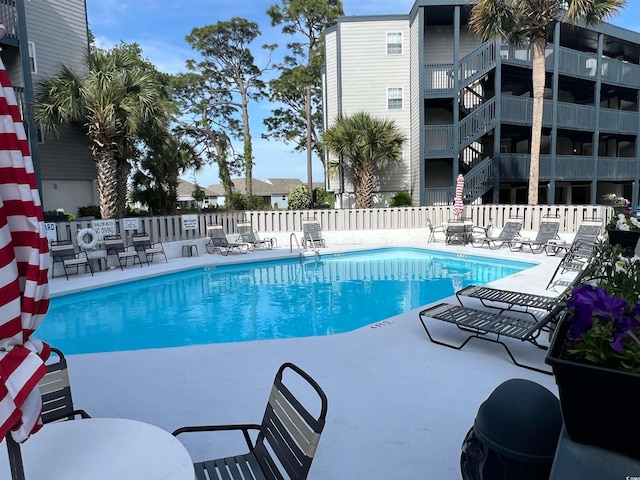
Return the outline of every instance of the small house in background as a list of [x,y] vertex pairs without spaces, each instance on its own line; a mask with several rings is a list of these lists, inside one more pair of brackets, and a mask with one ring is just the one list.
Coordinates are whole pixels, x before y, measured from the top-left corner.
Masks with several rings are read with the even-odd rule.
[[[195,207],[197,203],[193,195],[197,185],[182,179],[179,179],[177,193],[178,209]],[[200,186],[204,191],[205,195],[204,198],[199,206],[201,208],[209,208],[218,206],[218,198],[220,195],[218,192],[206,187]]]
[[[253,195],[262,197],[265,204],[270,206],[275,209],[288,209],[288,194],[295,187],[303,183],[300,179],[291,179],[275,178],[262,181],[254,178],[252,181],[252,191]],[[205,188],[205,199],[203,203],[203,208],[219,206],[221,207],[225,205],[225,197],[224,190],[221,184],[214,184]],[[193,201],[192,193],[195,188],[194,184],[181,179],[178,191],[178,201]],[[232,179],[234,186],[234,191],[243,194],[247,195],[246,181],[245,177]],[[313,188],[324,188],[324,182],[315,182]],[[182,193],[185,194],[183,198]]]

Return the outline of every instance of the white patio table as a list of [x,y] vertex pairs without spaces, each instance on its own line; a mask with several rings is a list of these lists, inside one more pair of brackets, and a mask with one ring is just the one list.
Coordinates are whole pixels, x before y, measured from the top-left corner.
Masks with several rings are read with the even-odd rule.
[[[21,445],[23,463],[26,479],[35,480],[194,480],[194,470],[192,461],[185,447],[170,433],[153,425],[133,420],[124,419],[93,418],[46,424],[42,429]],[[0,450],[0,478],[11,479],[6,445],[1,445]]]

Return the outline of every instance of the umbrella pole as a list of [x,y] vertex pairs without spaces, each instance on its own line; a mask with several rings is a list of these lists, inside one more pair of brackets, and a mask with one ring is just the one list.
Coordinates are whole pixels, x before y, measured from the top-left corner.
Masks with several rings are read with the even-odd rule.
[[11,474],[11,478],[14,480],[25,480],[25,478],[22,460],[20,445],[12,438],[11,434],[7,434],[5,438],[7,446],[10,466]]

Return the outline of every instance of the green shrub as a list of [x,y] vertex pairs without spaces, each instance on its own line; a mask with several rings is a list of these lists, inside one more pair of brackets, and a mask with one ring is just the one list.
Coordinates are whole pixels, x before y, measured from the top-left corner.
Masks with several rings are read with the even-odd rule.
[[314,191],[315,206],[321,208],[332,208],[334,205],[334,201],[335,201],[333,192],[330,192],[322,188],[315,188]]
[[288,208],[294,210],[301,210],[310,208],[311,204],[311,198],[308,191],[306,184],[299,184],[290,191],[288,195]]
[[92,216],[97,219],[101,219],[101,216],[100,207],[95,205],[86,205],[88,206],[80,207],[78,209],[78,217],[87,217]]
[[395,194],[392,198],[390,203],[390,207],[395,207],[412,206],[412,197],[408,192],[404,191],[400,191]]

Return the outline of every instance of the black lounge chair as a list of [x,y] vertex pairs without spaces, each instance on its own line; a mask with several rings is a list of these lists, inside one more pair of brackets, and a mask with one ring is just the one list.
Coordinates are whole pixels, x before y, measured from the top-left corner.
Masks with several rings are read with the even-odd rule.
[[464,306],[461,297],[473,298],[479,301],[483,307],[497,309],[501,313],[508,311],[515,311],[531,315],[535,321],[537,317],[533,310],[539,313],[552,310],[559,302],[562,294],[556,297],[546,296],[489,287],[484,286],[470,285],[456,292],[456,296],[460,305]]
[[597,242],[592,244],[591,240],[583,241],[578,240],[573,244],[560,261],[547,285],[546,289],[553,288],[564,285],[565,282],[556,281],[556,277],[567,272],[578,272],[579,275],[583,275],[583,271],[587,270],[593,259],[596,254]]
[[510,247],[519,233],[522,227],[522,219],[518,218],[509,218],[506,222],[502,230],[498,236],[488,236],[473,237],[472,242],[472,246],[479,248],[486,245],[491,249],[498,249],[506,245]]
[[257,232],[253,229],[251,223],[238,223],[237,225],[239,233],[243,243],[246,243],[251,251],[255,250],[257,248],[264,248],[270,250],[273,248],[273,239],[260,239]]
[[[433,343],[455,349],[461,349],[473,338],[489,341],[502,345],[515,365],[524,368],[551,375],[553,372],[518,362],[507,345],[501,337],[508,337],[532,344],[541,349],[549,349],[546,345],[539,344],[537,340],[541,333],[557,322],[565,307],[558,305],[538,320],[492,312],[446,303],[441,303],[423,310],[419,314],[419,318],[428,337]],[[462,343],[456,345],[435,339],[431,334],[425,320],[429,318],[455,324],[459,329],[471,334]]]
[[61,241],[52,241],[51,243],[50,250],[53,262],[52,271],[52,278],[55,277],[55,265],[59,263],[62,267],[66,278],[68,281],[69,269],[76,269],[70,273],[79,274],[80,267],[85,267],[85,274],[87,270],[93,275],[93,269],[85,251],[77,253],[72,242],[68,240],[63,240]]
[[603,227],[603,219],[589,219],[581,222],[577,230],[572,242],[561,242],[550,240],[545,247],[546,255],[554,255],[562,251],[566,252],[571,251],[584,253],[586,257],[590,256],[592,250],[596,243]]
[[[261,424],[249,424],[183,427],[173,432],[175,436],[188,432],[241,431],[247,444],[249,451],[244,454],[195,463],[195,475],[198,480],[221,480],[246,479],[281,480],[285,479],[300,480],[306,479],[314,457],[319,439],[324,427],[327,410],[327,398],[317,383],[305,372],[294,364],[284,363],[277,372]],[[313,400],[319,413],[312,414],[292,392],[292,386],[299,387],[310,386],[312,390],[305,390],[305,394],[315,393]],[[249,431],[256,431],[257,435],[254,442]],[[311,398],[306,394],[305,399]]]
[[326,243],[324,238],[322,236],[321,228],[319,223],[316,219],[310,218],[312,219],[304,219],[302,223],[303,227],[302,245],[305,250],[309,247],[313,249],[317,247],[326,247]]
[[216,250],[223,256],[227,255],[235,249],[239,252],[246,254],[249,250],[249,245],[246,243],[232,243],[228,241],[222,225],[208,225],[207,229],[209,237],[209,241],[206,245],[207,253],[214,254]]
[[526,248],[528,248],[530,252],[535,254],[544,252],[549,242],[559,239],[558,235],[560,224],[560,217],[546,217],[541,220],[540,226],[535,239],[531,240],[527,238],[524,238],[510,244],[510,249],[513,251],[520,251]]
[[79,416],[82,418],[90,418],[90,415],[84,410],[74,408],[66,360],[62,352],[58,349],[52,347],[51,352],[58,357],[57,361],[50,361],[53,357],[51,355],[47,365],[47,372],[37,385],[39,389],[42,397],[42,419],[43,423],[47,423],[64,420],[72,420]]
[[124,266],[127,266],[129,258],[133,260],[133,264],[139,263],[142,268],[142,262],[137,251],[125,247],[124,242],[120,235],[105,235],[103,240],[104,242],[107,258],[112,255],[116,257],[121,270],[123,270],[123,259],[124,261]]
[[148,266],[152,262],[154,257],[158,255],[162,255],[168,264],[168,260],[161,242],[152,243],[149,233],[133,233],[132,238],[133,246],[136,252],[143,255]]

